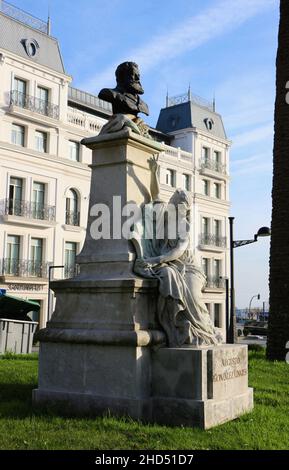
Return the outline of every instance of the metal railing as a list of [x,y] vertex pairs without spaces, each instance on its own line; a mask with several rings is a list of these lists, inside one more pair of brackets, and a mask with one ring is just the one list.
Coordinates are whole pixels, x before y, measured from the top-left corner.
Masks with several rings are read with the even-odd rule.
[[49,34],[49,23],[39,19],[28,13],[27,13],[19,8],[12,5],[4,0],[0,0],[0,12],[12,18],[25,24],[46,34]]
[[183,94],[172,97],[167,97],[166,107],[169,107],[177,105],[188,102],[192,102],[198,105],[206,108],[213,112],[214,112],[214,102],[211,102],[197,95],[193,94],[189,90],[188,92]]
[[215,235],[216,234],[201,234],[200,237],[199,241],[200,245],[213,246],[222,248],[226,248],[227,244],[227,237]]
[[219,276],[217,276],[207,275],[207,282],[206,287],[211,288],[225,289],[225,280]]
[[94,108],[98,108],[106,111],[106,113],[111,114],[112,114],[112,107],[111,103],[104,101],[100,99],[96,96],[86,92],[73,87],[68,86],[68,100],[75,101],[79,102],[78,103],[86,105]]
[[226,165],[222,163],[216,161],[212,159],[206,158],[204,158],[200,160],[200,170],[203,171],[206,169],[220,173],[225,175],[227,174],[226,169]]
[[49,263],[45,263],[37,261],[31,260],[22,260],[9,258],[5,258],[0,261],[0,276],[28,277],[48,278],[48,273]]
[[79,273],[79,265],[77,264],[73,264],[71,265],[65,265],[64,270],[64,278],[68,279],[77,276]]
[[56,211],[54,206],[45,205],[33,202],[19,200],[13,199],[5,199],[0,202],[0,215],[9,215],[22,217],[30,219],[43,220],[51,222],[54,222],[56,217]]
[[10,91],[10,106],[15,106],[32,111],[33,112],[55,119],[59,119],[59,106],[33,96],[22,93],[16,90]]
[[79,226],[80,224],[80,213],[78,212],[70,211],[66,211],[65,216],[65,224],[68,225],[75,226]]

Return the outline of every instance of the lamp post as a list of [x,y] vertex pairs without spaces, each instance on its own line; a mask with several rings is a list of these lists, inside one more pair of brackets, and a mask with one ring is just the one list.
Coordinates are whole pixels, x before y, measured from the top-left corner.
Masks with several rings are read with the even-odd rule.
[[234,240],[233,233],[234,217],[229,217],[230,235],[230,272],[231,286],[230,309],[230,317],[229,334],[228,343],[233,344],[235,343],[235,298],[234,275],[234,249],[238,247],[244,246],[249,244],[257,242],[259,237],[271,236],[270,228],[266,227],[262,227],[258,230],[257,234],[254,235],[254,239],[244,240]]
[[252,297],[250,300],[249,305],[249,309],[248,313],[250,317],[251,308],[251,305],[254,298],[258,298],[256,299],[260,300],[260,294],[257,294],[253,296]]
[[48,283],[48,297],[47,314],[47,319],[49,322],[50,318],[50,290],[51,276],[52,270],[57,269],[61,269],[65,267],[66,266],[49,266],[48,272],[49,270]]
[[225,281],[226,299],[226,306],[225,310],[226,314],[226,343],[230,342],[229,341],[230,333],[229,329],[230,321],[230,317],[229,298],[230,298],[229,293],[229,278],[227,277],[220,276],[220,280],[224,280]]

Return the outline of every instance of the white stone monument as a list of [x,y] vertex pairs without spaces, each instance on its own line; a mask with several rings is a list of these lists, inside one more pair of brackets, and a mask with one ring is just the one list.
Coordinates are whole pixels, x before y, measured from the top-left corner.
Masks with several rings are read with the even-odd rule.
[[[56,296],[56,309],[46,328],[38,333],[40,345],[39,384],[33,395],[34,406],[52,406],[64,413],[94,416],[109,413],[120,416],[126,415],[139,420],[174,425],[198,426],[207,429],[237,417],[253,409],[253,391],[248,386],[247,345],[222,345],[207,317],[200,295],[203,274],[177,250],[184,245],[184,240],[174,245],[176,264],[172,257],[172,242],[169,251],[162,245],[158,258],[141,259],[141,251],[119,230],[127,220],[128,214],[123,214],[123,210],[130,202],[140,207],[150,203],[156,188],[152,182],[153,162],[162,150],[162,145],[146,137],[148,129],[134,117],[117,113],[101,135],[86,140],[84,144],[93,150],[90,202],[86,241],[77,261],[80,266],[80,274],[72,279],[53,282],[51,286]],[[107,215],[110,237],[96,239],[94,235],[95,225],[100,205],[110,209]],[[172,282],[166,283],[168,274],[175,283],[175,289]]]

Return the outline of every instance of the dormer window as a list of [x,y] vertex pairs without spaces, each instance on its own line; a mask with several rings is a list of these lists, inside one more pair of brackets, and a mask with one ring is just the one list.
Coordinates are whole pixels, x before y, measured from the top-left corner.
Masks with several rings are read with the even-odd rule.
[[205,118],[207,119],[204,119],[205,124],[207,129],[210,131],[212,130],[214,123],[213,119],[209,118]]

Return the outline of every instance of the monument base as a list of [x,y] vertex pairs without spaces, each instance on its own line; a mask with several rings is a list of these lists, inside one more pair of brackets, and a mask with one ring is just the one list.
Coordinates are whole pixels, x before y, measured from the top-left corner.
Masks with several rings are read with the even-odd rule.
[[151,347],[134,345],[127,346],[93,344],[41,343],[41,357],[46,359],[40,363],[40,374],[39,389],[33,391],[33,400],[35,405],[55,408],[64,414],[80,416],[96,416],[110,414],[117,416],[127,416],[148,423],[156,423],[173,426],[196,426],[206,430],[236,418],[253,409],[253,390],[248,387],[247,346],[241,345],[226,345],[198,348],[191,347],[175,348],[161,348],[154,352]]

